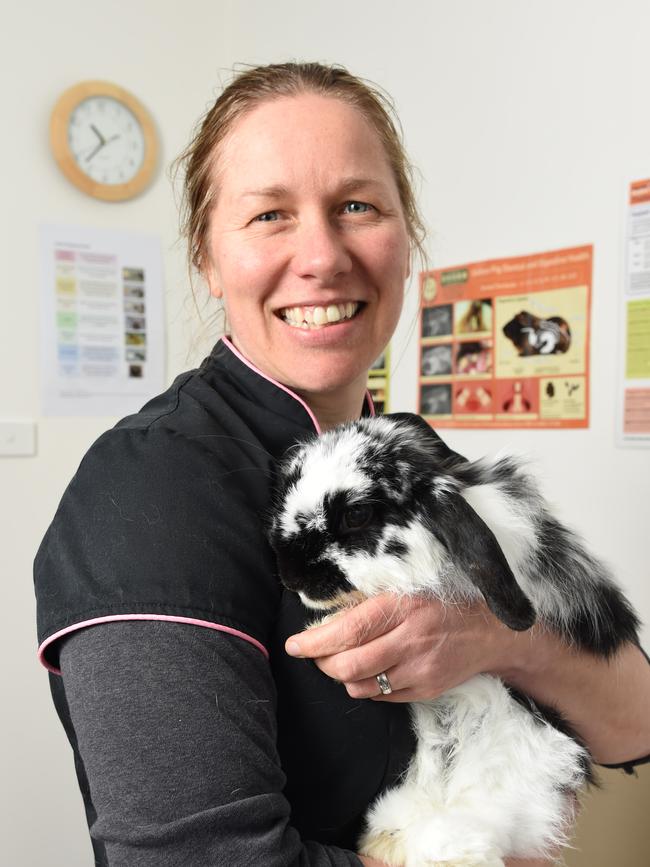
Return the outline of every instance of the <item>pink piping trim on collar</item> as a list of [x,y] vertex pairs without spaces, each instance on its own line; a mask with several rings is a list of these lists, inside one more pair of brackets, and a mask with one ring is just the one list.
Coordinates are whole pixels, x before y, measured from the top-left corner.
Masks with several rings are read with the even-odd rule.
[[[307,404],[301,398],[288,388],[275,380],[260,370],[238,351],[227,336],[222,337],[223,343],[247,366],[257,374],[285,392],[302,405],[310,417],[313,424],[318,434],[322,433],[319,422]],[[365,396],[369,411],[373,418],[376,414],[374,403],[370,391],[368,389]]]
[[297,395],[288,388],[267,375],[255,366],[237,350],[231,342],[228,337],[224,336],[222,340],[227,347],[247,366],[260,376],[285,392],[302,405],[308,414],[318,434],[322,433],[319,423],[315,416],[307,404]]
[[249,635],[236,629],[223,625],[207,621],[186,617],[150,614],[130,614],[126,615],[114,615],[95,618],[72,625],[61,630],[46,639],[38,649],[38,659],[47,670],[54,674],[60,675],[61,671],[48,663],[44,656],[45,651],[48,646],[63,636],[77,630],[101,623],[132,620],[163,621],[195,625],[227,633],[246,640],[262,652],[268,660],[269,652],[261,643]]

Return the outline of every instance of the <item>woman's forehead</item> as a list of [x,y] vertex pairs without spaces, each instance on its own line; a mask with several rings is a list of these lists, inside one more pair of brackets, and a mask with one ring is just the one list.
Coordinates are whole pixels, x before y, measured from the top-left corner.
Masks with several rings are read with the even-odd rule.
[[311,93],[265,101],[236,121],[218,152],[215,167],[221,192],[239,197],[263,193],[271,196],[280,194],[293,185],[332,183],[353,187],[371,183],[387,184],[396,189],[388,158],[378,133],[357,108],[341,100]]

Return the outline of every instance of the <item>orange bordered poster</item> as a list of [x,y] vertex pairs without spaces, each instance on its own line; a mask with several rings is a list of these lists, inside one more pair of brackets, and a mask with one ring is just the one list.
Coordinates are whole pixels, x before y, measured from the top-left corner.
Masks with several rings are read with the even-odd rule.
[[419,366],[418,412],[438,428],[581,428],[589,425],[589,338],[593,248],[584,246],[539,254],[486,261],[421,273],[420,278]]

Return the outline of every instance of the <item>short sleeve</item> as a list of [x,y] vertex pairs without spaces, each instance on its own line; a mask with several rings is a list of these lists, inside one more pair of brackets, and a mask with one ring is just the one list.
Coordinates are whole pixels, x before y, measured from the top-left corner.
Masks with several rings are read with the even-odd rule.
[[68,487],[35,559],[34,572],[40,657],[47,668],[58,673],[58,640],[73,630],[107,620],[148,619],[177,620],[233,632],[264,650],[280,596],[271,552],[264,539],[263,516],[267,506],[269,469],[266,455],[240,445],[228,436],[187,436],[164,427],[117,428],[107,432],[90,449]]

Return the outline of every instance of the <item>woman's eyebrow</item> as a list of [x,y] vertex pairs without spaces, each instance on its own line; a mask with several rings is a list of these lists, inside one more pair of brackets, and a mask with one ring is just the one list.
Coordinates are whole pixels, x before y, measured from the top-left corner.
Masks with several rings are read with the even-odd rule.
[[[385,189],[385,183],[377,179],[370,177],[348,177],[342,179],[335,189],[335,194],[340,195],[346,195],[355,192],[361,191],[368,188],[376,188]],[[280,198],[291,194],[290,189],[282,184],[277,184],[261,188],[243,191],[239,198],[248,198],[252,197],[263,198]]]
[[280,197],[287,194],[289,192],[287,187],[279,185],[272,186],[246,191],[241,194],[240,198],[255,197]]

